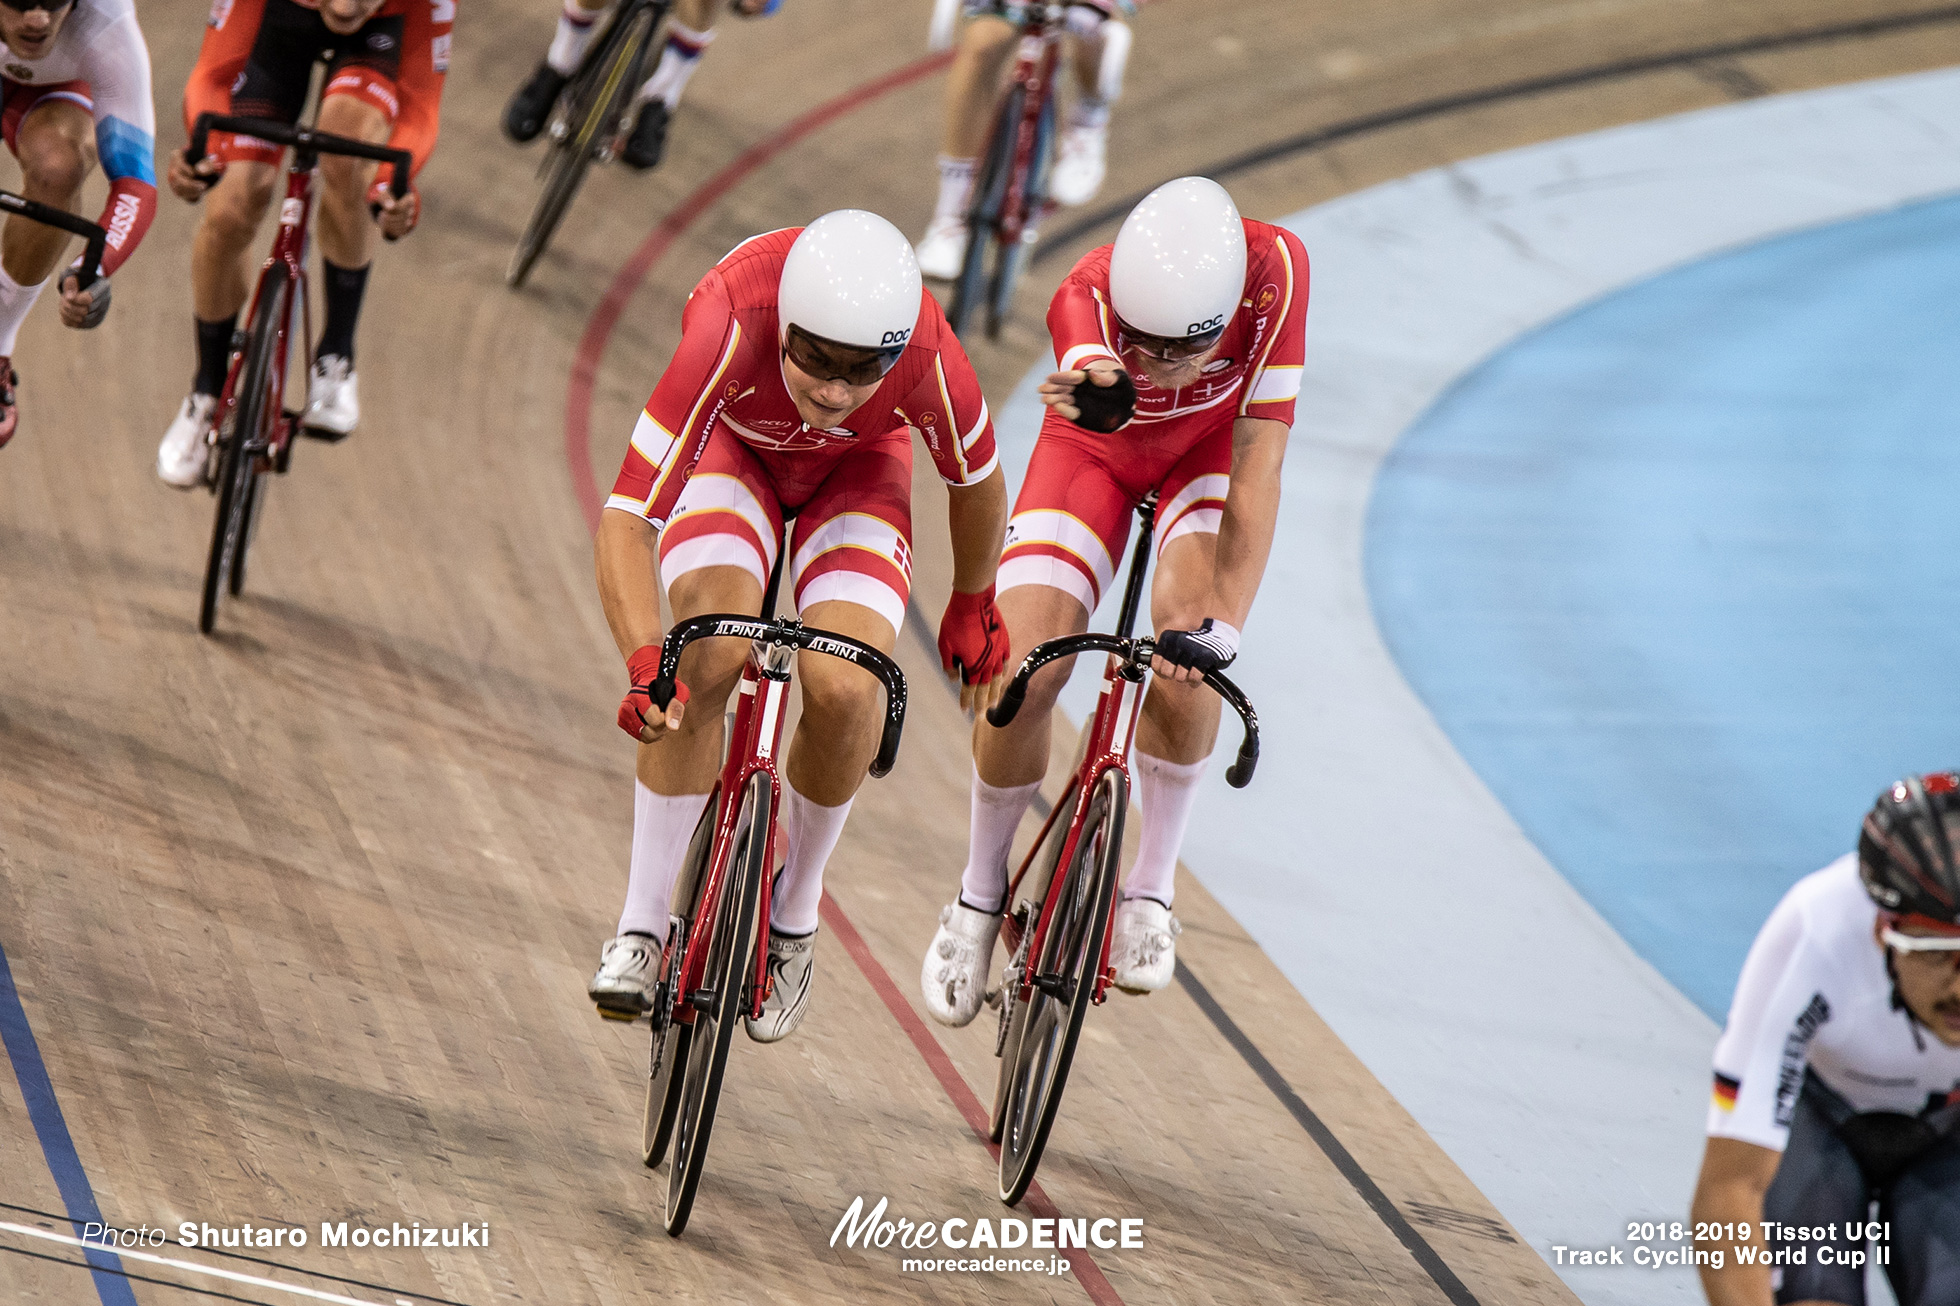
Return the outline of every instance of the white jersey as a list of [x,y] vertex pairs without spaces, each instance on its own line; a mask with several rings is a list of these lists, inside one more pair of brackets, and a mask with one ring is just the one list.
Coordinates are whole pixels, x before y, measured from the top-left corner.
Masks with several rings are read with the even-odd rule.
[[1892,984],[1875,931],[1877,908],[1862,887],[1855,855],[1848,855],[1793,885],[1772,913],[1747,954],[1726,1026],[1714,1052],[1715,1089],[1706,1132],[1780,1151],[1785,1147],[1806,1066],[1859,1112],[1888,1111],[1917,1114],[1960,1094],[1960,1049],[1947,1046],[1922,1029],[1917,1039],[1905,1013],[1891,1008]]
[[23,86],[47,85],[78,80],[88,82],[98,141],[98,154],[106,175],[112,180],[128,176],[154,185],[154,110],[152,102],[150,61],[133,0],[77,0],[46,55],[29,61],[8,47],[0,47],[0,77]]

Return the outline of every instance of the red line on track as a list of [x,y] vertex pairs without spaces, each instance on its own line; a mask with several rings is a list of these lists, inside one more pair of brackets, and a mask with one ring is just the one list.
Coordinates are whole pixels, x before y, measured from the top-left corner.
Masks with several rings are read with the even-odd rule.
[[[596,532],[604,501],[592,477],[590,458],[590,420],[597,375],[607,344],[634,292],[677,238],[733,188],[786,147],[874,99],[943,70],[952,60],[950,52],[916,61],[821,104],[749,148],[680,203],[646,237],[616,275],[581,336],[567,385],[564,448],[573,489],[589,529]],[[990,1115],[837,903],[825,891],[820,913],[928,1066],[978,1139],[997,1157],[999,1149],[989,1141]],[[1095,1306],[1126,1306],[1089,1253],[1071,1248],[1068,1259],[1073,1273]],[[1036,1183],[1031,1185],[1023,1201],[1038,1218],[1058,1218],[1058,1210]]]
[[606,346],[630,298],[675,240],[728,192],[788,146],[875,99],[943,70],[952,63],[951,53],[921,59],[868,82],[814,108],[753,145],[687,197],[652,230],[618,272],[582,333],[567,385],[564,443],[573,489],[590,530],[596,531],[604,502],[592,478],[589,449],[590,419],[597,374]]
[[[998,1159],[1000,1147],[990,1141],[991,1121],[989,1114],[923,1020],[911,1006],[827,889],[820,903],[821,915],[927,1064],[980,1142]],[[1089,1254],[1070,1250],[1068,1257],[1071,1269],[1093,1302],[1101,1306],[1125,1306]],[[1036,1181],[1030,1185],[1023,1201],[1034,1214],[1043,1218],[1058,1218],[1059,1212]]]

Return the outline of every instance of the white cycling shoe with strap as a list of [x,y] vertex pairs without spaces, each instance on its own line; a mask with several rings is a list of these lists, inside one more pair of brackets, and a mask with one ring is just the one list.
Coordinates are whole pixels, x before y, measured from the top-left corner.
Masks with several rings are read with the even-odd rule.
[[311,373],[303,426],[309,435],[332,442],[343,438],[352,432],[358,424],[360,414],[357,377],[348,358],[324,354],[316,358]]
[[968,240],[968,229],[965,220],[958,216],[934,217],[923,238],[915,245],[915,257],[922,276],[943,281],[954,281],[960,274],[966,255]]
[[1100,190],[1106,177],[1107,121],[1093,126],[1073,125],[1062,133],[1057,158],[1050,181],[1050,195],[1059,204],[1072,207],[1088,203]]
[[1175,939],[1181,932],[1181,926],[1168,907],[1152,899],[1139,897],[1121,901],[1116,907],[1111,952],[1114,985],[1126,992],[1139,995],[1158,991],[1168,986],[1175,970]]
[[797,1028],[807,1009],[813,977],[815,931],[797,937],[780,933],[771,927],[768,943],[768,971],[773,982],[759,1018],[745,1018],[745,1029],[750,1039],[759,1043],[771,1043],[785,1038]]
[[606,1019],[631,1021],[652,1009],[652,997],[662,946],[662,942],[644,934],[627,933],[608,941],[603,947],[600,967],[588,985],[588,995]]
[[1002,922],[1002,914],[987,914],[957,901],[941,910],[940,923],[923,961],[921,978],[922,994],[928,1013],[943,1026],[962,1027],[972,1022],[984,1001],[992,953]]
[[212,427],[218,400],[217,396],[192,393],[186,399],[168,428],[157,452],[156,473],[165,484],[182,489],[196,488],[205,482],[209,457],[208,435]]

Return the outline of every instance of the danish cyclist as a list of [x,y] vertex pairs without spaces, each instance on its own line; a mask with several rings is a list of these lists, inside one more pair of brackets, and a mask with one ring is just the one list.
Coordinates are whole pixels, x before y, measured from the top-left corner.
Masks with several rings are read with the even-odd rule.
[[[707,47],[715,38],[714,24],[725,0],[674,0],[659,63],[637,95],[638,115],[620,156],[627,165],[639,171],[656,167],[662,157],[669,123]],[[564,0],[556,32],[543,61],[508,103],[503,121],[505,133],[516,143],[530,142],[544,128],[553,107],[575,70],[608,5],[602,0],[588,7],[576,0]],[[744,17],[760,17],[776,12],[783,0],[733,0],[734,11]]]
[[[110,185],[107,201],[97,224],[109,232],[101,279],[83,291],[76,276],[64,272],[59,291],[62,323],[73,328],[92,328],[102,321],[110,306],[109,275],[134,252],[155,213],[154,125],[149,55],[132,0],[0,0],[0,31],[8,57],[0,74],[0,133],[21,164],[21,194],[56,208],[76,213],[83,181],[98,158]],[[69,234],[17,215],[8,217],[0,234],[0,447],[9,442],[17,426],[17,375],[11,364],[19,330],[65,251]]]
[[[1156,189],[1128,216],[1114,243],[1086,254],[1059,288],[1047,317],[1059,367],[1039,389],[1047,411],[1014,512],[997,581],[1002,618],[1013,633],[1011,666],[1041,641],[1084,630],[1122,555],[1134,507],[1156,490],[1156,565],[1151,598],[1158,650],[1135,738],[1134,772],[1142,816],[1140,848],[1116,909],[1111,957],[1117,986],[1136,994],[1166,986],[1174,967],[1173,873],[1198,782],[1218,731],[1220,700],[1195,681],[1232,663],[1271,548],[1279,503],[1280,473],[1302,371],[1309,264],[1299,239],[1281,228],[1240,217],[1229,194],[1209,179],[1183,178]],[[956,900],[945,908],[921,969],[927,1011],[944,1024],[966,1025],[980,1006],[1005,903],[1009,846],[1048,766],[1052,707],[1069,672],[1063,659],[1031,680],[1025,709],[1005,728],[975,723],[969,857]]]
[[[320,131],[406,149],[419,173],[437,142],[439,103],[448,63],[455,0],[217,0],[184,99],[186,131],[204,111],[297,123],[305,106],[315,61],[327,62],[316,126]],[[166,175],[172,191],[189,203],[207,200],[194,240],[191,269],[198,364],[191,391],[160,444],[156,471],[163,482],[183,489],[198,486],[206,475],[208,435],[225,379],[236,321],[249,293],[248,252],[280,181],[281,147],[248,137],[214,132],[207,157],[192,170],[182,150],[172,151]],[[419,218],[420,196],[413,188],[397,202],[372,161],[327,155],[320,160],[319,240],[326,314],[309,382],[304,428],[318,438],[337,441],[353,431],[359,418],[354,339],[378,229],[391,241],[410,233]]]
[[[951,280],[958,276],[967,247],[966,213],[979,157],[987,145],[1001,72],[1014,49],[1023,13],[1029,6],[1024,0],[964,0],[965,25],[960,33],[946,87],[938,193],[933,217],[915,252],[922,272],[930,278]],[[1071,0],[1065,12],[1077,92],[1061,137],[1049,187],[1050,198],[1063,205],[1085,204],[1097,194],[1104,180],[1110,107],[1120,94],[1132,33],[1122,18],[1134,14],[1134,0]],[[942,12],[950,19],[953,0],[941,0]],[[934,30],[935,46],[952,37]]]
[[[632,683],[617,720],[639,742],[634,830],[625,907],[588,991],[602,1013],[627,1019],[644,1012],[668,925],[671,888],[720,766],[724,704],[748,652],[734,640],[700,641],[683,655],[679,678],[694,689],[663,705],[649,702],[660,654],[660,587],[664,583],[675,620],[714,611],[758,612],[789,514],[796,515],[784,581],[803,620],[889,651],[903,621],[909,592],[911,432],[920,432],[948,489],[954,592],[938,629],[942,661],[963,671],[962,703],[984,708],[1004,685],[1007,641],[992,595],[1007,509],[990,416],[972,368],[933,299],[924,294],[909,243],[887,220],[860,210],[844,210],[740,244],[696,286],[683,313],[683,339],[639,419],[596,538],[596,567],[601,599]],[[786,859],[773,888],[768,949],[774,991],[747,1033],[761,1043],[787,1037],[807,1008],[824,867],[875,752],[882,724],[881,687],[869,673],[819,654],[799,662],[803,712],[788,754],[781,814]]]
[[[1707,1146],[1693,1205],[1693,1219],[1721,1229],[1701,1245],[1729,1253],[1699,1269],[1710,1306],[1866,1302],[1866,1267],[1882,1247],[1886,1272],[1900,1306],[1941,1306],[1960,1301],[1960,775],[1950,772],[1903,779],[1882,794],[1864,821],[1857,850],[1799,881],[1778,904],[1747,954],[1724,1031],[1716,1046]],[[1757,1263],[1739,1262],[1731,1248],[1754,1244]],[[1875,1199],[1879,1228],[1869,1224]]]

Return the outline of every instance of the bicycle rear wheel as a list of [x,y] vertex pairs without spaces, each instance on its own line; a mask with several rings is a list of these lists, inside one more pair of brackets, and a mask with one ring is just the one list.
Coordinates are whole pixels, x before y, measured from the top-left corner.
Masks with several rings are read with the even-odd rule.
[[1027,252],[1045,204],[1053,158],[1056,107],[1052,94],[1044,104],[1038,120],[1035,143],[1027,186],[1023,196],[1019,238],[1012,241],[998,241],[994,269],[989,288],[987,334],[989,339],[996,339],[1011,310],[1019,279],[1026,264]]
[[1004,95],[982,167],[975,178],[967,215],[968,240],[961,272],[955,285],[952,303],[947,315],[955,334],[964,338],[968,325],[974,320],[986,300],[988,252],[995,248],[1013,165],[1014,150],[1025,90],[1017,84]]
[[[659,1003],[650,1016],[653,1029],[648,1085],[643,1116],[642,1158],[647,1168],[657,1168],[665,1158],[680,1104],[684,1076],[674,1073],[677,1065],[685,1064],[692,1026],[673,1019],[673,994],[663,981]],[[669,926],[671,946],[682,949],[697,912],[714,836],[718,803],[711,797],[696,827],[682,865]],[[679,978],[677,965],[663,980]]]
[[1093,997],[1119,869],[1128,784],[1122,770],[1112,767],[1098,779],[1080,834],[1064,871],[1051,880],[1047,895],[1057,897],[1040,956],[1031,962],[1036,984],[1013,1015],[1004,1052],[995,1110],[1000,1144],[999,1195],[1004,1204],[1017,1204],[1032,1182],[1056,1116],[1084,1017]]
[[753,975],[761,886],[772,833],[771,790],[767,776],[758,772],[744,788],[728,867],[717,907],[704,982],[712,988],[688,996],[697,1008],[688,1044],[678,1116],[674,1129],[664,1226],[671,1237],[683,1233],[698,1189],[734,1030],[745,1014]]
[[649,3],[627,13],[623,22],[612,25],[596,52],[579,68],[567,93],[569,129],[552,143],[543,187],[507,269],[507,285],[519,289],[560,223],[598,150],[611,139],[641,83],[646,54],[665,7]]
[[199,630],[208,635],[214,628],[221,587],[230,581],[230,591],[235,597],[243,583],[244,553],[249,542],[248,522],[257,492],[259,453],[270,444],[271,426],[279,420],[278,368],[285,360],[276,357],[279,327],[287,310],[287,272],[284,264],[274,264],[267,272],[248,333],[233,406],[219,435],[218,502],[201,599]]

